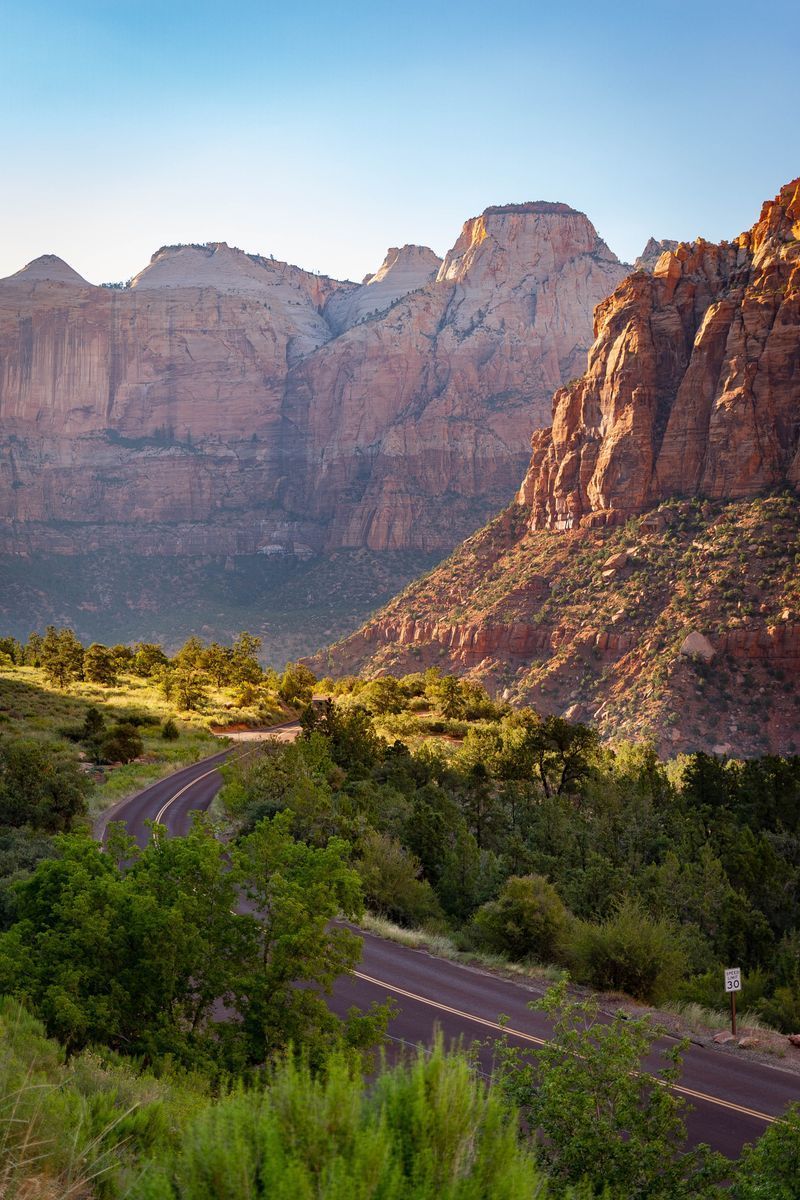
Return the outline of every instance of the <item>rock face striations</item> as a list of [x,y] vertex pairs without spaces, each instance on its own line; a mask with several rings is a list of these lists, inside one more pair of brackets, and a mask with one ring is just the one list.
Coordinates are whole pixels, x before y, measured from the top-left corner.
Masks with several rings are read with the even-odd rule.
[[604,734],[651,734],[665,751],[698,748],[727,753],[800,751],[796,716],[800,675],[800,499],[800,179],[763,206],[757,225],[731,243],[679,245],[662,253],[651,274],[636,270],[598,307],[586,374],[554,396],[552,428],[533,433],[531,464],[515,503],[425,579],[410,587],[359,631],[316,660],[320,670],[416,670],[431,663],[472,673],[512,698],[597,723]]
[[532,204],[491,209],[468,223],[443,262],[425,246],[392,248],[379,270],[360,285],[338,281],[220,243],[163,247],[128,286],[92,286],[58,258],[47,254],[0,284],[0,554],[22,555],[101,553],[238,558],[259,554],[295,562],[347,551],[396,552],[426,557],[447,551],[511,498],[527,461],[530,430],[545,417],[553,389],[574,375],[592,337],[592,311],[626,273],[585,216],[564,205]]
[[794,182],[764,206],[757,225],[730,244],[713,245],[702,241],[663,252],[650,275],[635,272],[596,310],[595,341],[583,379],[555,395],[552,429],[534,434],[532,461],[519,499],[531,509],[531,528],[570,528],[575,525],[617,523],[671,495],[731,499],[755,495],[775,487],[800,484],[798,442],[800,420],[800,183]]

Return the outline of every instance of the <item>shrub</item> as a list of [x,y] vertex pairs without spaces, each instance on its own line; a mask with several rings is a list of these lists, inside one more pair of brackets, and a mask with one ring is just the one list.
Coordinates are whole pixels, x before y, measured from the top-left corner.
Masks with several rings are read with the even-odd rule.
[[781,1120],[769,1127],[756,1144],[745,1146],[730,1192],[731,1200],[797,1200],[800,1175],[800,1105],[794,1104]]
[[484,904],[473,917],[472,930],[478,944],[488,949],[506,954],[515,959],[534,957],[541,961],[551,961],[560,955],[568,926],[569,914],[555,889],[542,875],[530,875],[522,877],[516,876],[508,879],[496,900]]
[[340,1054],[332,1056],[319,1076],[287,1057],[263,1094],[243,1091],[216,1102],[189,1122],[175,1157],[148,1169],[130,1193],[135,1200],[234,1200],[246,1196],[258,1200],[309,1200],[320,1197],[412,1197],[416,1200],[503,1200],[544,1195],[544,1180],[530,1153],[519,1144],[514,1114],[507,1111],[500,1096],[484,1087],[463,1055],[445,1055],[440,1043],[429,1056],[421,1049],[412,1064],[382,1071],[373,1087],[366,1089],[360,1075]]
[[571,936],[570,956],[576,977],[598,989],[624,992],[636,998],[650,1002],[667,997],[685,972],[686,954],[673,927],[665,920],[650,918],[637,901],[625,899],[613,915],[600,924],[576,923]]
[[428,882],[420,879],[421,865],[416,857],[404,849],[397,839],[370,829],[361,840],[360,856],[355,864],[361,877],[366,905],[381,915],[405,925],[418,925],[433,919],[442,919],[441,908]]
[[174,719],[170,717],[165,720],[162,727],[161,735],[164,740],[173,741],[178,740],[180,734],[176,723]]
[[761,1015],[767,1023],[786,1033],[793,1033],[800,1030],[800,993],[792,987],[782,986],[776,989],[774,995],[770,998],[761,1002],[759,1006]]
[[143,741],[133,725],[127,724],[118,724],[111,729],[108,736],[101,742],[101,753],[104,761],[127,763],[132,761],[142,753],[143,747]]

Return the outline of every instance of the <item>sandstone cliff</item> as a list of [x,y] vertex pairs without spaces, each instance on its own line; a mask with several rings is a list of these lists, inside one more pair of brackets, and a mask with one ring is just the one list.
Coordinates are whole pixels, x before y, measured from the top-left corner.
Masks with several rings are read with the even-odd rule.
[[596,311],[594,343],[584,377],[554,398],[552,429],[534,434],[532,464],[519,497],[531,510],[531,527],[569,528],[576,524],[617,523],[670,495],[701,496],[717,499],[751,496],[772,488],[800,483],[798,443],[800,364],[800,182],[793,182],[766,204],[756,225],[733,242],[714,245],[701,241],[663,253],[651,275],[633,273]]
[[635,271],[598,307],[586,375],[554,396],[552,428],[534,433],[531,463],[516,503],[424,580],[410,587],[356,633],[314,660],[320,671],[405,671],[433,664],[470,672],[513,699],[597,723],[604,734],[652,735],[664,751],[698,747],[725,752],[800,751],[797,719],[800,672],[800,539],[800,180],[765,205],[755,227],[731,243],[681,245],[662,254],[652,275]]
[[668,239],[657,239],[650,237],[643,250],[641,255],[634,260],[634,271],[643,270],[652,272],[663,253],[667,251],[674,252],[679,246],[679,242]]
[[143,553],[231,555],[280,552],[300,558],[344,548],[430,552],[447,550],[511,497],[524,467],[531,426],[545,414],[553,388],[570,377],[591,339],[591,311],[625,273],[586,218],[566,206],[530,205],[491,210],[469,223],[443,264],[427,247],[392,248],[380,269],[360,285],[337,281],[221,244],[163,247],[128,287],[93,287],[54,255],[45,256],[0,284],[0,415],[3,443],[0,461],[0,550],[25,553],[128,549]]

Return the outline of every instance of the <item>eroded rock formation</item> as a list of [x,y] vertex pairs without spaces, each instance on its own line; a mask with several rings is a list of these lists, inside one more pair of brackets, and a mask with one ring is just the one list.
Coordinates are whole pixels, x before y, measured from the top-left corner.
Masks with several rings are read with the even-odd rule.
[[[598,307],[585,376],[554,394],[552,427],[534,433],[529,469],[514,506],[461,545],[441,567],[405,591],[354,634],[314,660],[320,671],[402,672],[432,665],[472,674],[511,699],[597,723],[606,735],[653,736],[664,752],[702,748],[720,753],[797,752],[800,666],[800,501],[800,179],[763,206],[757,225],[731,243],[680,245],[661,254],[652,273],[636,270]],[[462,252],[457,247],[441,268],[449,271]]]
[[531,466],[519,495],[531,510],[531,528],[570,528],[576,524],[617,523],[671,495],[740,498],[800,481],[800,183],[795,180],[764,205],[757,225],[731,243],[682,245],[661,255],[651,275],[634,272],[599,306],[595,316],[595,339],[583,379],[555,394],[552,428],[534,434]]
[[390,250],[381,268],[360,285],[337,281],[221,244],[163,247],[128,287],[93,287],[51,254],[0,283],[0,416],[4,448],[0,463],[0,550],[71,553],[121,546],[140,553],[233,555],[282,552],[302,558],[343,547],[430,551],[448,549],[510,497],[525,466],[530,428],[545,415],[553,388],[572,376],[591,339],[591,311],[625,273],[585,216],[562,205],[535,204],[490,210],[469,223],[443,263],[425,246]]

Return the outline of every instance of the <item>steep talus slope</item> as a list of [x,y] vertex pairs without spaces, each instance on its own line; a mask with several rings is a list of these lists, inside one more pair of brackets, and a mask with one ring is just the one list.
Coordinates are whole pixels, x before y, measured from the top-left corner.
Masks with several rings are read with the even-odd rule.
[[[10,556],[99,554],[210,557],[236,567],[247,556],[283,557],[298,564],[343,550],[401,554],[419,567],[453,546],[511,498],[525,467],[530,429],[544,414],[553,388],[570,377],[591,339],[591,311],[625,273],[585,216],[563,205],[534,204],[489,210],[468,224],[443,263],[426,247],[392,248],[380,269],[360,285],[343,283],[219,243],[164,247],[127,287],[94,287],[50,254],[0,283],[0,551]],[[30,620],[50,608],[29,594]],[[87,593],[82,612],[96,603]]]
[[662,255],[652,275],[636,271],[599,307],[586,375],[554,396],[552,428],[534,433],[532,460],[516,503],[426,577],[406,590],[357,633],[314,661],[323,670],[403,670],[434,663],[473,673],[516,699],[597,722],[604,733],[652,734],[666,749],[701,747],[742,751],[800,749],[797,714],[800,667],[800,474],[800,182],[794,182],[764,207],[757,225],[730,245],[684,244]]

